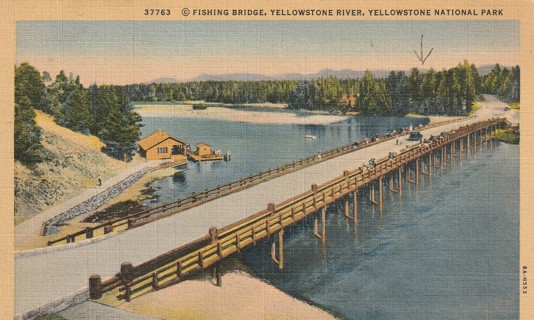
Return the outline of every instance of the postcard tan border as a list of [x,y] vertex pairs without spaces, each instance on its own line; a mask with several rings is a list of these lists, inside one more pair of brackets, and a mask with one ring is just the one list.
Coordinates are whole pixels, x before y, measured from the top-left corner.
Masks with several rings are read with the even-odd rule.
[[[234,17],[230,16],[214,17],[185,17],[180,13],[183,8],[214,8],[229,9],[239,8],[262,9],[285,9],[302,8],[325,9],[411,9],[427,8],[460,9],[503,9],[504,16],[496,17],[459,17],[327,17],[330,20],[520,20],[521,106],[521,120],[520,169],[521,176],[520,187],[521,211],[520,238],[520,269],[524,266],[528,266],[529,289],[527,294],[520,293],[520,319],[534,319],[534,229],[534,195],[529,191],[534,190],[534,113],[533,106],[534,98],[531,87],[534,83],[534,0],[490,1],[472,0],[459,2],[449,1],[353,1],[349,0],[315,1],[287,1],[271,0],[225,1],[201,0],[179,1],[77,0],[7,0],[0,4],[1,25],[0,30],[0,67],[0,100],[1,104],[0,119],[0,211],[2,215],[0,225],[0,287],[2,291],[2,300],[0,304],[0,319],[12,319],[14,314],[14,296],[13,205],[14,172],[13,163],[13,98],[14,84],[13,77],[15,61],[15,21],[29,20],[195,20],[324,20],[324,17]],[[145,8],[169,8],[174,13],[170,16],[144,16]],[[521,281],[520,270],[517,270],[517,282]]]

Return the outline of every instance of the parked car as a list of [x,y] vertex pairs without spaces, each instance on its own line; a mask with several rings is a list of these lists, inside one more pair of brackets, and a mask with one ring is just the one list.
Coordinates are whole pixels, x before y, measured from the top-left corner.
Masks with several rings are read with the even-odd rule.
[[510,109],[510,107],[506,107],[505,106],[504,111],[509,111]]
[[423,139],[423,135],[420,132],[416,131],[415,132],[411,132],[408,138],[408,140],[413,141],[418,141]]

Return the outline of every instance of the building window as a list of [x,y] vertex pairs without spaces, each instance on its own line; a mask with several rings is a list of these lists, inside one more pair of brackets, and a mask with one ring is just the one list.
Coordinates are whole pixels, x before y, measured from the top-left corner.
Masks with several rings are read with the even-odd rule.
[[166,154],[168,153],[167,149],[168,151],[167,147],[158,147],[157,150],[158,154]]

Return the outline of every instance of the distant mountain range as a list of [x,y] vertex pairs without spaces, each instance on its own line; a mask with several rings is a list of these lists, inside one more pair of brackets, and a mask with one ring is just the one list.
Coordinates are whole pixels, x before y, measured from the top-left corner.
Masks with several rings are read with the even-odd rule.
[[[163,77],[146,83],[168,83],[194,81],[225,81],[229,80],[238,81],[250,81],[273,80],[308,80],[333,76],[340,79],[355,78],[362,78],[365,72],[349,69],[338,70],[324,69],[316,73],[309,74],[289,73],[272,76],[250,73],[233,73],[216,75],[203,73],[191,79],[179,81],[175,78],[169,77]],[[480,76],[488,74],[495,65],[485,65],[477,67]],[[389,76],[390,70],[371,70],[375,76],[380,78]],[[410,70],[403,70],[408,74]],[[420,71],[425,71],[428,69],[420,69]]]

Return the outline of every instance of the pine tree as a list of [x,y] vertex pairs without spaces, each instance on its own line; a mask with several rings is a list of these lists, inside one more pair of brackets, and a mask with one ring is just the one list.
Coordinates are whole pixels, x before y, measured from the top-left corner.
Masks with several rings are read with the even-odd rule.
[[21,97],[15,105],[14,128],[14,158],[24,164],[31,166],[37,162],[41,161],[42,147],[40,143],[41,130],[37,125],[35,121],[35,112],[31,105],[31,100],[26,97]]
[[136,142],[139,140],[141,133],[140,128],[142,125],[142,120],[141,116],[133,111],[133,107],[124,93],[119,90],[113,90],[115,98],[109,109],[99,132],[99,137],[103,140],[106,145],[103,151],[116,158],[126,161],[130,159],[133,153],[137,148]]
[[73,91],[62,106],[62,116],[60,124],[75,131],[88,134],[93,123],[93,116],[90,109],[86,91],[80,87]]
[[22,63],[21,65],[15,67],[15,102],[20,104],[23,98],[26,97],[30,102],[30,106],[40,108],[43,99],[45,95],[45,86],[41,77],[40,73],[32,66],[27,63]]

